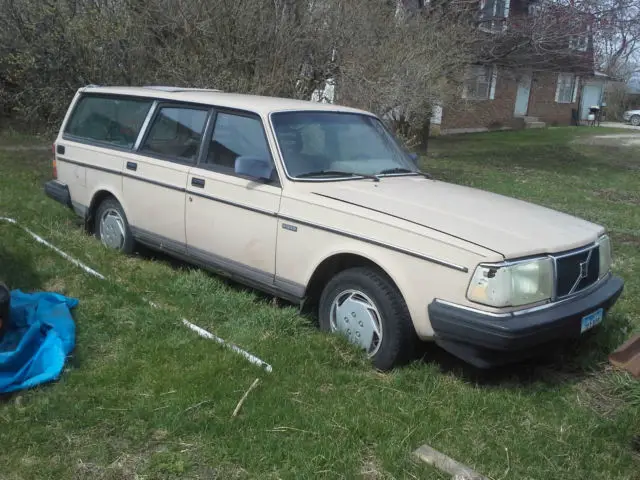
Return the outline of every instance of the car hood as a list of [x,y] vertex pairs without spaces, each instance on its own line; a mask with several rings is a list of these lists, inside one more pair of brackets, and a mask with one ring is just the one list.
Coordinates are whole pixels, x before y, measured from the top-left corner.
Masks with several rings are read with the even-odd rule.
[[312,193],[342,203],[349,212],[358,214],[354,206],[376,213],[406,220],[408,228],[429,228],[457,237],[501,254],[507,258],[564,251],[583,246],[596,240],[604,231],[603,227],[573,216],[513,198],[473,188],[412,176],[384,177],[378,182],[367,180],[358,180],[343,182],[317,182],[311,188]]

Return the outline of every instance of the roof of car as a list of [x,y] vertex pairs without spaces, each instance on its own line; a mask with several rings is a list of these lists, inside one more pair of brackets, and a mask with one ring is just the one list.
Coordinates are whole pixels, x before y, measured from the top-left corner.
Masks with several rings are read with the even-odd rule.
[[116,86],[101,86],[89,85],[80,90],[84,92],[125,95],[130,96],[139,96],[198,103],[223,107],[240,109],[266,115],[273,112],[297,110],[309,110],[360,113],[371,115],[370,112],[339,105],[284,98],[232,93],[211,89],[186,88],[171,86],[148,86],[138,87]]

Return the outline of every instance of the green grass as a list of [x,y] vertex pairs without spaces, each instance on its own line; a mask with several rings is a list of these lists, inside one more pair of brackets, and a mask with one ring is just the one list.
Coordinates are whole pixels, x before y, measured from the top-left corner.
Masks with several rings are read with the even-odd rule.
[[[526,199],[606,224],[612,232],[616,257],[614,270],[626,279],[626,291],[604,324],[591,335],[545,360],[483,373],[472,370],[432,347],[425,348],[425,358],[387,375],[374,372],[360,355],[338,338],[322,334],[292,307],[273,305],[268,298],[195,269],[179,267],[141,255],[129,258],[110,252],[82,232],[71,212],[43,196],[42,183],[50,176],[49,151],[5,149],[0,136],[0,215],[11,216],[109,277],[109,282],[93,278],[34,241],[17,227],[0,223],[0,279],[26,291],[53,290],[81,299],[74,315],[77,322],[77,347],[60,381],[0,400],[0,479],[83,478],[113,479],[146,478],[448,478],[411,460],[410,452],[424,442],[495,479],[639,479],[640,462],[631,447],[632,436],[640,434],[640,396],[637,382],[606,367],[606,355],[640,326],[640,204],[640,150],[579,143],[592,132],[585,128],[470,135],[433,140],[423,166],[437,177]],[[194,334],[180,323],[182,316],[252,352],[274,366],[270,375],[232,352]],[[237,402],[256,377],[261,379],[236,418],[230,417]],[[167,307],[156,311],[139,299],[142,295]],[[32,142],[12,135],[11,146]]]

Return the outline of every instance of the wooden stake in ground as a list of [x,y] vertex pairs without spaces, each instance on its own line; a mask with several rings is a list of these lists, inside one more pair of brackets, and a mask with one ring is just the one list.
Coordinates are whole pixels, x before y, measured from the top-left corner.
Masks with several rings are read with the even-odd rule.
[[443,454],[425,444],[420,447],[413,452],[414,456],[446,473],[452,475],[455,480],[488,480],[487,478],[470,469],[470,468]]
[[256,378],[249,388],[244,394],[239,401],[233,412],[232,417],[236,417],[241,408],[249,393],[256,387],[259,382],[259,378]]

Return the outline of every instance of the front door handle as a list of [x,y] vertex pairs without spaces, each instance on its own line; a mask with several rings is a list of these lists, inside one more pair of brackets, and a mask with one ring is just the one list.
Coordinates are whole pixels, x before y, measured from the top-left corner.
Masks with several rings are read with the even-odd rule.
[[136,171],[137,169],[137,164],[136,162],[132,162],[128,161],[126,165],[126,168],[130,170]]
[[200,178],[192,177],[191,184],[191,185],[195,187],[204,188],[205,184],[205,180]]

